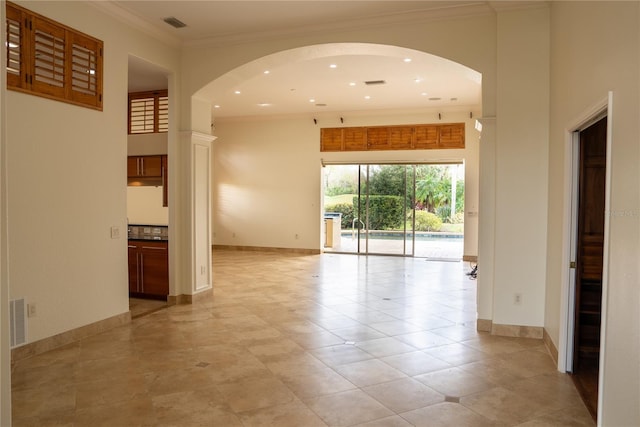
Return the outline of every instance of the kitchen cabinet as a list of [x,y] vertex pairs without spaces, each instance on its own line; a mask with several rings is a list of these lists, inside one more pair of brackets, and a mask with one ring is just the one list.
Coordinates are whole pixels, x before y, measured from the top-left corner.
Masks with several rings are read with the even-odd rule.
[[169,293],[168,248],[168,241],[153,241],[155,240],[141,241],[129,240],[128,245],[129,269],[129,290],[131,296],[152,298],[159,299],[166,299]]
[[157,155],[151,156],[129,156],[127,159],[127,174],[128,178],[162,178],[163,174],[163,156]]
[[163,197],[163,207],[168,207],[168,160],[167,155],[163,155],[162,158],[163,176],[162,175]]

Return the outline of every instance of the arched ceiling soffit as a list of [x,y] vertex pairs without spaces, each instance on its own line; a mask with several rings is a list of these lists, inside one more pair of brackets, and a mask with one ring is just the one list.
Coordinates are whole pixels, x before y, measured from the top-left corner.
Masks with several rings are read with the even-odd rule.
[[195,94],[197,98],[207,100],[213,104],[213,117],[230,117],[302,114],[320,114],[326,112],[338,112],[382,110],[446,108],[453,109],[473,109],[481,106],[481,74],[461,64],[432,54],[395,46],[363,43],[333,43],[296,48],[265,56],[236,68],[210,82]]

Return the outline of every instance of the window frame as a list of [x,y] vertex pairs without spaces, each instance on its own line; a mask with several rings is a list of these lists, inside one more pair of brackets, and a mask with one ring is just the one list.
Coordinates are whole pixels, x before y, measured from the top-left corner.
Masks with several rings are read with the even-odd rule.
[[[5,65],[8,89],[102,111],[103,107],[103,42],[100,40],[10,2],[6,2],[7,41],[6,45],[7,61]],[[10,71],[11,60],[19,60],[19,74]],[[14,31],[12,40],[19,40],[18,45],[9,43],[10,31]],[[56,39],[47,44],[51,37]]]

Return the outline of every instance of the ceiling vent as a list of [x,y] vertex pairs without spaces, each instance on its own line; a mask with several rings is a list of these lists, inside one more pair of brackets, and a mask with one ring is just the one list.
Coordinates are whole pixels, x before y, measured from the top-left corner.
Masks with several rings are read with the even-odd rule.
[[176,28],[181,28],[186,27],[186,24],[174,17],[166,17],[168,18],[164,18],[164,22]]
[[368,81],[365,81],[364,84],[367,85],[381,85],[386,84],[386,81],[384,80],[372,80]]

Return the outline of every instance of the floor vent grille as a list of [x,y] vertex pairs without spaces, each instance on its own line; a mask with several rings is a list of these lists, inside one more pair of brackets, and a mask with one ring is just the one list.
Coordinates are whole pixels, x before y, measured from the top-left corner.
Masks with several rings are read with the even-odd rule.
[[26,303],[24,298],[13,300],[10,301],[10,334],[11,348],[17,347],[26,343]]

